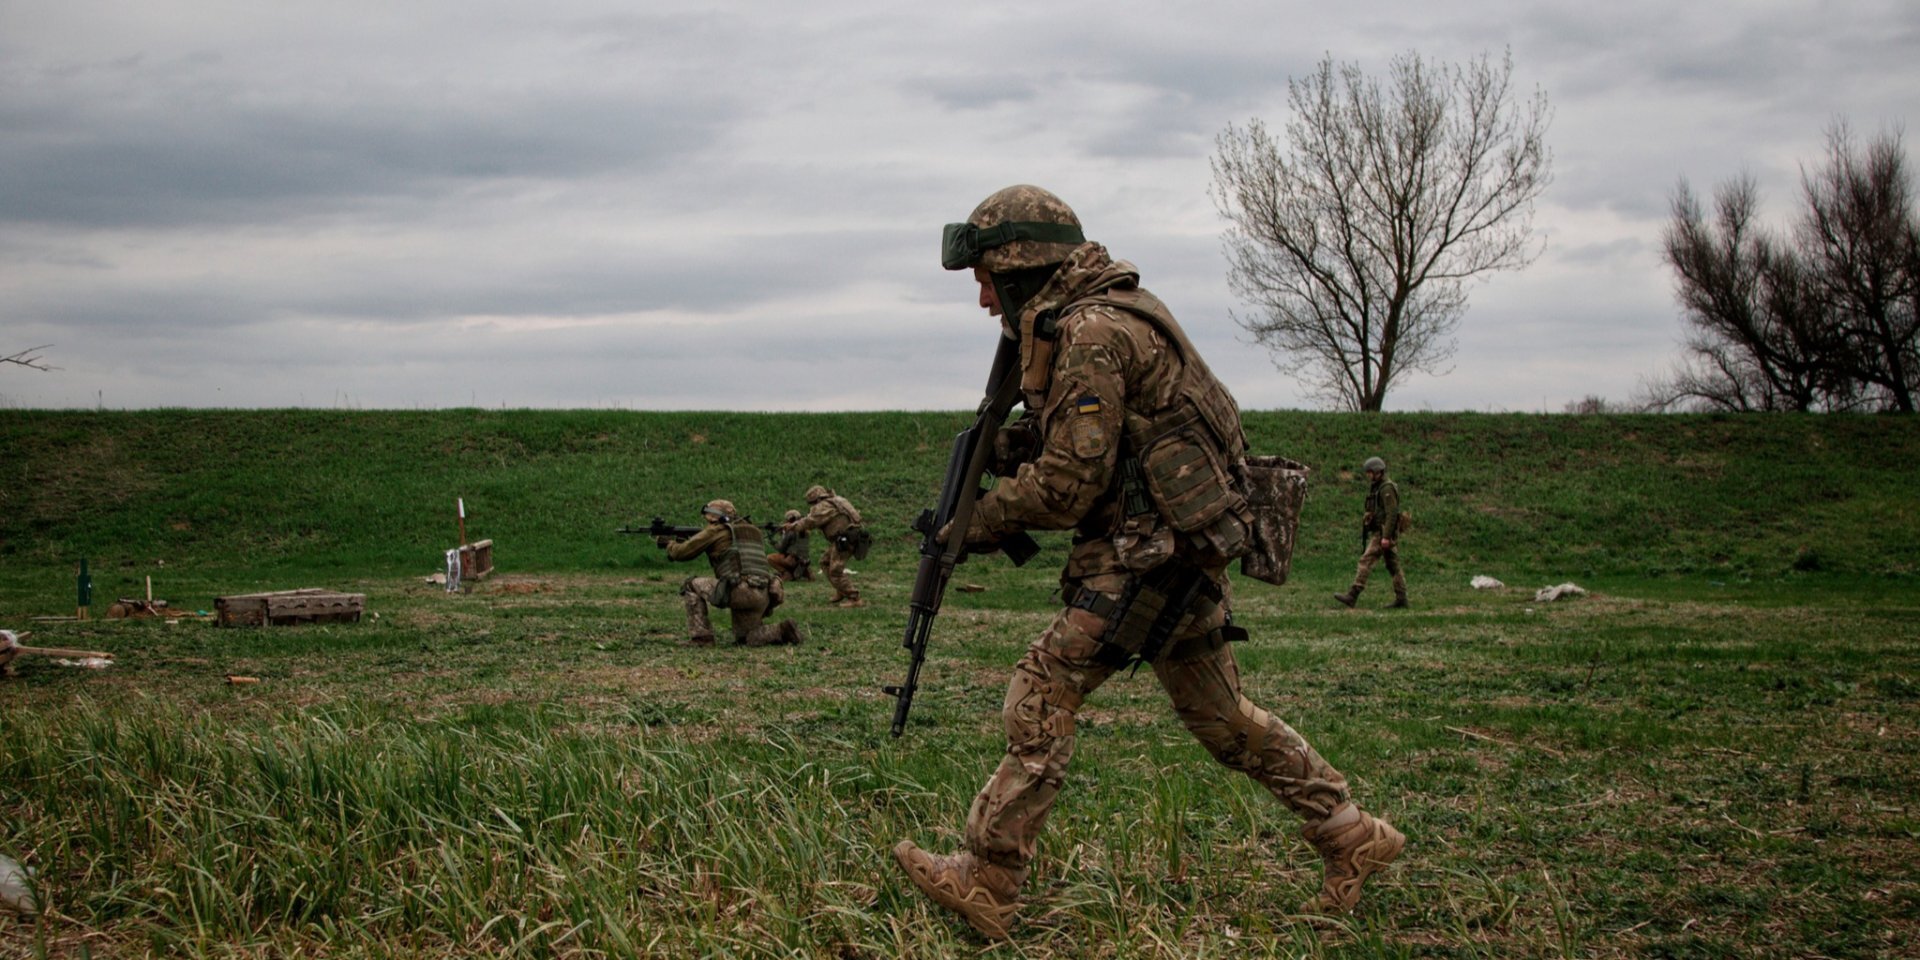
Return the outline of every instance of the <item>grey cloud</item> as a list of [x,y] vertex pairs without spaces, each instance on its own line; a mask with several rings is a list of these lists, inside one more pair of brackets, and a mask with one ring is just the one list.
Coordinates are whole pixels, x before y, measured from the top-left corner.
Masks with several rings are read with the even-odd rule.
[[0,220],[96,226],[161,226],[258,222],[359,210],[391,202],[404,205],[447,195],[477,181],[569,179],[619,173],[644,174],[712,146],[734,110],[718,99],[574,94],[491,99],[476,94],[449,104],[400,98],[335,103],[261,102],[235,84],[208,92],[204,80],[179,80],[180,102],[163,110],[172,76],[122,78],[117,85],[158,84],[130,106],[83,100],[60,108],[66,90],[22,92],[17,83],[0,86],[0,124],[10,132],[0,143]]
[[907,86],[950,110],[976,110],[1005,105],[1028,103],[1040,97],[1039,81],[1020,75],[987,73],[959,73],[919,77],[908,80]]

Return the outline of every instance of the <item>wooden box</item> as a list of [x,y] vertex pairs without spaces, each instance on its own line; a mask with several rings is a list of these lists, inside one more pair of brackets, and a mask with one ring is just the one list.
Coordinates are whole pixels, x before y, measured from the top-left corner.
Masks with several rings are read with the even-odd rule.
[[483,579],[493,572],[493,541],[489,539],[475,542],[458,548],[462,580]]
[[216,623],[221,626],[253,626],[332,622],[357,622],[361,619],[365,603],[365,595],[343,593],[316,588],[248,594],[215,598]]

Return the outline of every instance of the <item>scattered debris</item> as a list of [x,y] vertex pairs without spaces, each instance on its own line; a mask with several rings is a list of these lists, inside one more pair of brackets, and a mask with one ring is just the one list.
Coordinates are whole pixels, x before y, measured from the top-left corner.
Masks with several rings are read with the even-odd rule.
[[[78,658],[84,661],[96,660],[110,662],[113,657],[111,653],[60,648],[25,646],[19,640],[32,636],[30,632],[17,633],[10,630],[0,630],[0,674],[11,675],[14,669],[13,663],[17,658],[28,655],[39,655],[60,658]],[[65,660],[55,660],[64,665],[78,665]]]
[[221,626],[243,626],[288,625],[323,622],[358,622],[364,610],[366,595],[343,593],[316,588],[304,588],[293,590],[247,594],[215,598],[217,623]]
[[1503,589],[1507,586],[1501,581],[1488,575],[1474,575],[1470,581],[1470,586],[1474,589],[1480,590],[1495,589]]
[[31,873],[11,858],[0,854],[0,910],[29,915],[38,914],[38,908],[30,889]]
[[974,583],[962,583],[957,588],[960,592],[967,593],[977,593],[984,592],[988,589],[985,585]]
[[168,608],[168,602],[164,600],[144,600],[137,598],[119,598],[109,606],[106,615],[109,619],[122,619],[172,616]]
[[249,685],[257,684],[260,682],[258,677],[235,675],[227,675],[225,678],[225,683],[230,686]]
[[1576,597],[1586,595],[1588,591],[1571,582],[1567,582],[1556,586],[1542,588],[1534,595],[1534,602],[1540,603],[1551,602],[1567,597]]
[[78,659],[58,659],[54,661],[58,666],[75,667],[87,669],[104,669],[113,665],[114,661],[110,658],[98,657],[87,657]]

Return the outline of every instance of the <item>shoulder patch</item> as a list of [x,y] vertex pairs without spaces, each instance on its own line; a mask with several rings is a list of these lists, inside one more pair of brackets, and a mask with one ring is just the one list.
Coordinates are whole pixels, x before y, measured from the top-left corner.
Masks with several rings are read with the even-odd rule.
[[[1099,416],[1074,416],[1070,422],[1069,431],[1074,452],[1081,459],[1096,459],[1104,456],[1108,447],[1108,438]],[[1098,409],[1097,397],[1094,401],[1096,412]]]

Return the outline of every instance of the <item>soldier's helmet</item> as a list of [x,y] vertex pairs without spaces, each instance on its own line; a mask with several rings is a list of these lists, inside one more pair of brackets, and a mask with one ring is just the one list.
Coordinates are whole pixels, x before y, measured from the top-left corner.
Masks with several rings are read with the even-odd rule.
[[1080,221],[1068,205],[1053,193],[1033,185],[1014,185],[995,192],[980,203],[964,223],[948,224],[943,232],[942,263],[948,271],[980,266],[994,274],[1058,264],[1085,241]]
[[1383,473],[1386,469],[1386,462],[1381,458],[1376,456],[1368,459],[1364,462],[1363,470],[1367,472],[1373,472],[1378,471]]
[[784,520],[789,522],[796,521],[802,518],[801,512],[796,509],[788,509],[784,515]]
[[735,505],[730,501],[723,499],[713,499],[703,506],[701,512],[711,520],[717,520],[722,522],[734,520],[738,515]]
[[822,485],[815,485],[808,488],[803,496],[808,503],[814,503],[827,498],[831,496],[831,492]]

